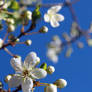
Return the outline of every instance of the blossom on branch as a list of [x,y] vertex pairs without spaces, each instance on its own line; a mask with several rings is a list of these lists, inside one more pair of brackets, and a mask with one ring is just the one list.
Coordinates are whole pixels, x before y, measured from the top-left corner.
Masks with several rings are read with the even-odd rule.
[[39,56],[38,58],[35,52],[30,52],[26,58],[23,65],[23,62],[22,64],[21,57],[16,58],[12,58],[11,60],[11,64],[15,71],[16,72],[13,76],[8,82],[9,87],[18,87],[20,84],[22,87],[23,92],[30,92],[32,90],[33,86],[33,80],[42,78],[46,77],[47,73],[44,69],[38,68],[36,68],[36,66],[40,60]]
[[54,27],[54,28],[59,26],[60,25],[59,22],[62,22],[64,20],[64,16],[60,14],[58,14],[56,13],[60,11],[61,8],[62,10],[62,6],[58,5],[56,6],[54,6],[50,8],[47,12],[48,13],[44,15],[44,18],[45,22],[50,22],[51,26]]
[[62,50],[61,45],[62,44],[61,40],[58,36],[54,36],[52,41],[48,44],[47,57],[55,63],[57,63],[58,59],[58,55],[61,51]]

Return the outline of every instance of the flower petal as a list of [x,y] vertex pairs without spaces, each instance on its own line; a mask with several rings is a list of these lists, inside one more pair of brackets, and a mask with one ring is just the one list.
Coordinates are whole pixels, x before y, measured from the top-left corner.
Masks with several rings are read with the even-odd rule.
[[31,73],[32,78],[37,79],[38,79],[46,77],[47,73],[44,69],[36,68],[32,70]]
[[35,52],[30,52],[32,53],[29,53],[24,62],[24,66],[28,69],[29,68],[31,68],[35,66],[37,62],[37,59],[36,61],[37,56]]
[[55,16],[53,16],[50,22],[52,27],[54,27],[54,28],[59,26],[60,25],[56,19],[53,17]]
[[10,62],[12,66],[15,70],[17,72],[21,72],[22,70],[22,66],[21,57],[17,57],[19,58],[12,58]]
[[63,6],[57,5],[52,7],[48,10],[48,14],[55,13],[59,11],[62,7]]
[[63,21],[64,20],[64,16],[60,14],[55,14],[54,17],[57,21]]
[[8,84],[10,88],[13,87],[18,87],[21,83],[22,81],[20,76],[16,74],[8,81]]
[[44,17],[44,21],[46,22],[50,22],[50,19],[48,14],[45,14]]
[[22,88],[23,92],[30,92],[33,87],[33,82],[31,78],[28,78],[24,81],[22,81]]

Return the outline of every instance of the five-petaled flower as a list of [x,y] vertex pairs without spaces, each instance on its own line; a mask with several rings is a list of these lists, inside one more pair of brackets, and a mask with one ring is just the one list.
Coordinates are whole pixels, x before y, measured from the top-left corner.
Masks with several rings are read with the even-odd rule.
[[44,15],[44,18],[45,22],[50,22],[51,26],[53,27],[57,27],[61,24],[58,23],[61,22],[64,20],[64,16],[60,14],[57,14],[58,11],[61,11],[59,10],[63,7],[59,5],[57,5],[52,7],[48,10],[47,14]]
[[37,62],[41,60],[40,59],[39,56],[38,58],[35,52],[30,52],[26,58],[24,62],[24,65],[21,61],[21,57],[16,58],[12,58],[11,60],[11,64],[15,71],[16,72],[13,76],[8,82],[9,87],[19,87],[17,86],[21,85],[23,92],[30,92],[32,90],[33,86],[33,81],[36,79],[38,79],[46,77],[47,73],[44,69],[38,68],[36,68]]

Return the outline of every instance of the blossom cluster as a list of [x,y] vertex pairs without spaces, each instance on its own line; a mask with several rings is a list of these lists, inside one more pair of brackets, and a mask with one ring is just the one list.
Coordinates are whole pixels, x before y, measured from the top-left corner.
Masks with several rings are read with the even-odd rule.
[[[47,74],[51,74],[54,73],[55,69],[53,66],[48,66],[47,68],[46,64],[42,64],[39,69],[38,67],[37,69],[37,65],[40,63],[40,59],[35,52],[30,52],[26,58],[25,57],[24,64],[22,61],[20,56],[15,57],[17,58],[12,58],[10,62],[12,66],[15,71],[15,74],[13,74],[6,76],[5,80],[8,84],[10,88],[15,87],[17,87],[21,85],[23,92],[29,92],[33,90],[34,90],[35,86],[35,83],[37,79],[45,78],[47,75]],[[41,83],[39,81],[39,86],[43,86],[41,85],[44,84],[42,85],[46,87],[45,88],[44,92],[57,92],[57,88],[62,88],[66,87],[67,83],[66,80],[62,79],[60,79],[56,80],[54,83],[48,84],[50,83]]]

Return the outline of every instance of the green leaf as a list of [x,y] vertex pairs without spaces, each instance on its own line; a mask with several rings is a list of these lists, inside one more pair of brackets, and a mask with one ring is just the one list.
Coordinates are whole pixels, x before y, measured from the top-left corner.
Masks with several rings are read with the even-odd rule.
[[14,10],[19,10],[19,3],[16,1],[12,1],[10,8]]
[[47,65],[48,64],[44,63],[39,67],[45,70],[47,69]]

